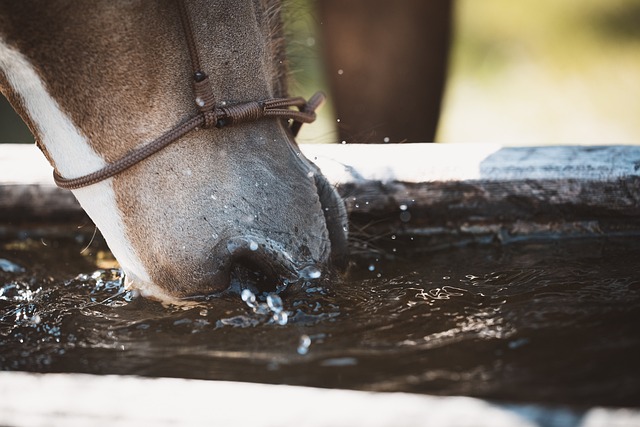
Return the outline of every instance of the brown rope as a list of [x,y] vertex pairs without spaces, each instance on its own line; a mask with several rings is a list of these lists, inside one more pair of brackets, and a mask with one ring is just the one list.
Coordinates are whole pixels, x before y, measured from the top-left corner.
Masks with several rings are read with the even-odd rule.
[[[301,97],[268,99],[261,101],[251,101],[233,105],[215,106],[215,98],[207,74],[202,71],[191,22],[184,0],[178,0],[179,12],[193,71],[193,85],[196,105],[201,112],[166,132],[156,139],[147,144],[132,150],[119,159],[92,173],[75,178],[64,178],[55,169],[53,173],[55,182],[60,188],[75,189],[94,184],[117,175],[161,150],[196,128],[224,127],[273,117],[291,121],[291,132],[296,136],[302,124],[312,122],[316,119],[315,111],[325,99],[324,93],[318,92],[307,101]],[[289,108],[297,108],[297,111]]]

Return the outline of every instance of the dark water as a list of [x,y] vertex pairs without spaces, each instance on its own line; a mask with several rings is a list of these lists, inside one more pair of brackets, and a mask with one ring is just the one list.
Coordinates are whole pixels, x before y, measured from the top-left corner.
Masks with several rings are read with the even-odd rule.
[[97,268],[109,264],[109,254],[95,241],[86,251],[86,237],[39,239],[25,235],[0,241],[0,369],[45,372],[82,372],[104,374],[127,374],[294,384],[327,387],[475,396],[513,402],[539,402],[552,404],[638,406],[640,399],[640,242],[630,238],[533,243],[504,246],[467,247],[392,261],[358,258],[350,278],[344,281],[321,279],[281,294],[283,310],[268,308],[262,295],[252,308],[235,293],[187,308],[167,307],[124,291],[119,270]]

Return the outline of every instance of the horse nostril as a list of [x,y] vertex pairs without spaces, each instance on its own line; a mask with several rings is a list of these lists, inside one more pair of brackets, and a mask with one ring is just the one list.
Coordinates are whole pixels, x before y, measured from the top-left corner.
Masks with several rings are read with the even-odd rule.
[[292,263],[283,251],[277,250],[271,242],[260,241],[255,239],[241,237],[229,240],[226,246],[229,252],[228,267],[230,287],[238,290],[247,288],[257,293],[277,291],[286,285],[287,281],[296,278],[295,269]]
[[240,257],[232,261],[229,272],[230,278],[230,286],[238,290],[245,289],[249,289],[256,293],[277,291],[278,285],[282,283],[278,276],[273,269],[260,262],[256,262],[246,257]]

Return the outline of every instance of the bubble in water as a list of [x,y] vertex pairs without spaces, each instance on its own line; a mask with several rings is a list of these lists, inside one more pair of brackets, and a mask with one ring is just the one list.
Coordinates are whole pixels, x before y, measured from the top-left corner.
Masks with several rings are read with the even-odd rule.
[[266,301],[268,306],[274,313],[278,313],[282,312],[283,308],[283,303],[281,298],[276,294],[269,294]]
[[316,266],[310,265],[309,265],[300,270],[299,275],[302,279],[311,280],[320,278],[322,274],[320,270]]
[[297,350],[298,354],[302,355],[306,355],[308,353],[311,342],[311,338],[307,335],[305,334],[300,337],[300,339],[299,344]]

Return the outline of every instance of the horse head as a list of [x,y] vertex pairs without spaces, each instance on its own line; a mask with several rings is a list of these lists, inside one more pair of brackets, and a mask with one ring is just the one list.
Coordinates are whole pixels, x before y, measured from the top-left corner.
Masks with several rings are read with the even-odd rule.
[[[126,274],[128,282],[147,296],[159,298],[180,298],[223,291],[235,277],[259,288],[269,288],[328,269],[343,259],[346,249],[346,214],[341,200],[317,168],[301,154],[284,119],[267,118],[239,125],[219,128],[213,126],[194,129],[153,155],[106,180],[73,190],[75,196],[100,230]],[[175,1],[77,2],[60,0],[45,3],[0,1],[0,88],[34,133],[38,144],[59,175],[71,179],[99,170],[179,125],[198,112],[192,88],[192,68],[178,6]],[[201,68],[206,71],[216,107],[286,96],[286,70],[278,0],[200,0],[186,3],[194,45],[200,53]]]

